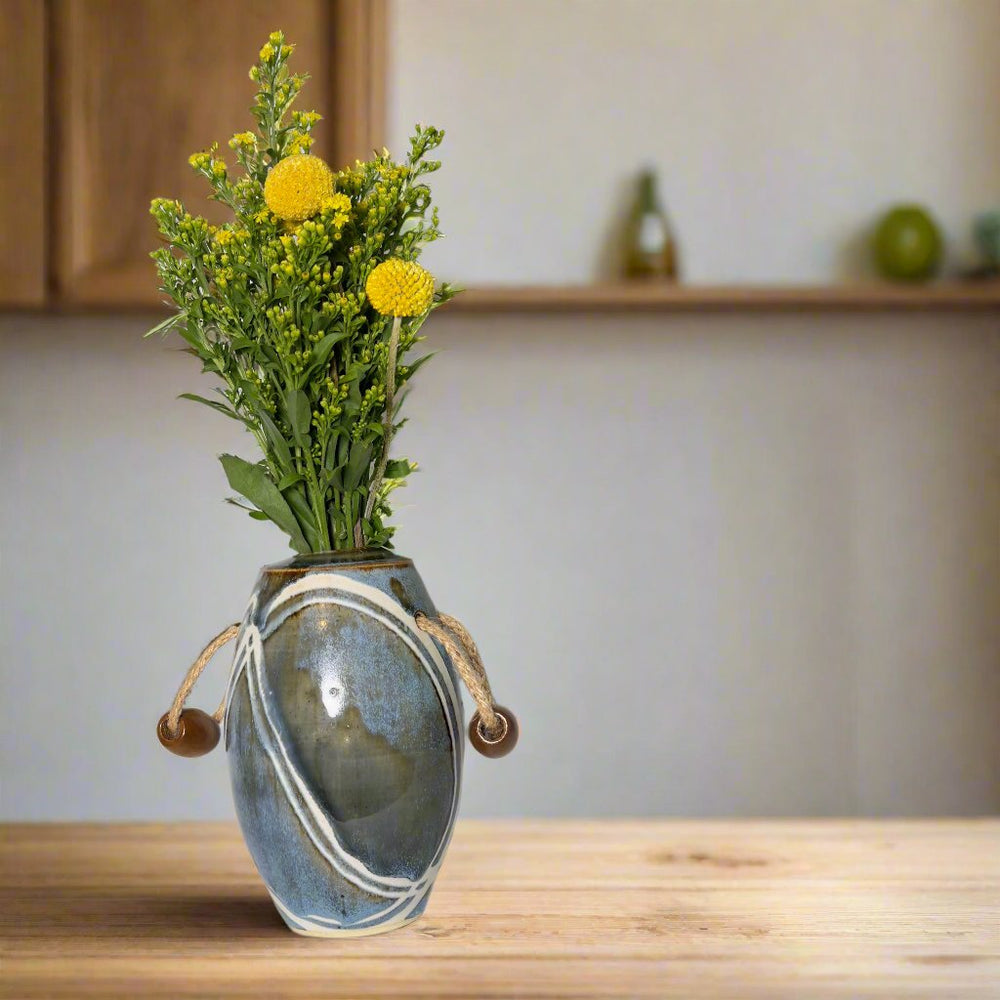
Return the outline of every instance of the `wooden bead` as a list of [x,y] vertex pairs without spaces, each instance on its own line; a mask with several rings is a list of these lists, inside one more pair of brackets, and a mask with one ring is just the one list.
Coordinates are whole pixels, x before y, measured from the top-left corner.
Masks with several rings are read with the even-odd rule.
[[167,712],[161,717],[157,726],[157,734],[163,747],[173,753],[183,757],[197,757],[207,754],[218,744],[220,737],[220,727],[218,722],[210,715],[198,709],[185,707],[179,718],[176,736],[171,737],[167,730]]
[[469,724],[469,737],[473,746],[479,753],[488,758],[499,758],[507,755],[514,749],[518,741],[519,733],[519,726],[516,718],[510,710],[497,704],[494,709],[502,721],[503,729],[497,737],[491,739],[484,733],[479,711],[475,712]]

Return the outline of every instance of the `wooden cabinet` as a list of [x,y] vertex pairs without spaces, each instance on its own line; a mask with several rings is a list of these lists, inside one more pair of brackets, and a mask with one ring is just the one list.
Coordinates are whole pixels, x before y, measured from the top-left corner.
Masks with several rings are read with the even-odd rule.
[[45,12],[38,0],[0,0],[0,36],[3,40],[3,53],[0,57],[0,166],[0,304],[19,306],[41,305],[45,300],[47,255],[46,154],[45,102],[46,98]]
[[297,46],[292,67],[312,74],[297,106],[319,110],[326,119],[317,129],[315,151],[335,165],[365,155],[380,142],[384,15],[382,0],[50,0],[2,0],[5,30],[11,18],[24,22],[31,49],[13,46],[19,64],[2,68],[6,104],[10,85],[15,103],[48,92],[48,116],[25,108],[19,118],[37,121],[39,134],[30,151],[1,189],[4,232],[37,227],[40,239],[49,238],[32,257],[8,261],[6,234],[0,297],[4,304],[42,301],[42,293],[57,304],[99,306],[144,306],[160,301],[149,253],[156,246],[155,229],[147,208],[153,196],[179,197],[191,211],[221,219],[220,207],[206,200],[206,185],[187,165],[187,155],[218,141],[226,154],[229,135],[253,127],[249,111],[255,87],[246,74],[267,34],[280,27]]

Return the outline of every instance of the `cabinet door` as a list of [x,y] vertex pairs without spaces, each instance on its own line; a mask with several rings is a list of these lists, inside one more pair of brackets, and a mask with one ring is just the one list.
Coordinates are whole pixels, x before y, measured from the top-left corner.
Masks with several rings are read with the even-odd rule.
[[346,18],[366,18],[366,4],[306,0],[52,0],[54,91],[55,279],[60,302],[117,306],[151,305],[160,301],[149,253],[157,244],[147,205],[154,196],[179,197],[189,210],[219,221],[225,210],[205,198],[206,184],[187,165],[187,155],[218,141],[223,152],[232,133],[254,127],[249,109],[256,86],[246,75],[268,33],[280,27],[297,47],[291,67],[312,74],[296,106],[320,111],[326,118],[317,128],[314,151],[335,165],[345,158],[336,145],[338,116],[355,117],[366,112],[342,96],[337,81],[339,24]]
[[0,168],[0,306],[27,306],[42,304],[46,293],[47,237],[45,130],[45,10],[39,0],[0,0],[0,37],[3,41],[3,53],[0,57]]

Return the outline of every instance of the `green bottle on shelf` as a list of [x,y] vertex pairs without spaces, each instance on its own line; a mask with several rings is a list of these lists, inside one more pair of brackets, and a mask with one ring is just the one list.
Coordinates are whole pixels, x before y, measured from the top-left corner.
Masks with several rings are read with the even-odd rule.
[[677,280],[678,272],[676,245],[666,216],[659,202],[656,175],[651,169],[640,173],[636,203],[627,227],[626,242],[625,270],[627,278]]

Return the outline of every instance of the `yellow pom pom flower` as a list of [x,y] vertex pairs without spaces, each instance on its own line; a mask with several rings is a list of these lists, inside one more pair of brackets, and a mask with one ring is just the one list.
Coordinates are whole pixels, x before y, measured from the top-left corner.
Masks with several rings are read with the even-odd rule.
[[274,215],[285,221],[300,222],[319,213],[325,202],[334,195],[334,177],[328,165],[319,157],[307,154],[296,154],[280,160],[269,172],[264,187],[265,202]]
[[409,317],[421,315],[431,307],[434,293],[434,278],[429,272],[415,262],[392,258],[381,263],[370,274],[366,283],[366,293],[373,307],[382,315],[397,317]]

